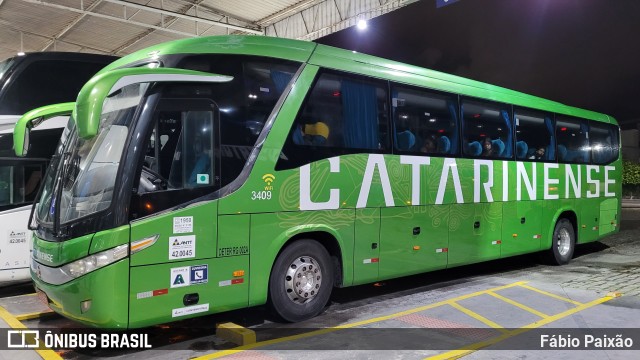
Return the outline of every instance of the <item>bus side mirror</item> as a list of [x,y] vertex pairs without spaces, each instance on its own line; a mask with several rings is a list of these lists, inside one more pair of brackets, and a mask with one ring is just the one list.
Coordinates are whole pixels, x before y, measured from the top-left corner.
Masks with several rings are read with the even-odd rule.
[[47,120],[59,116],[70,115],[76,104],[72,102],[70,103],[63,103],[45,106],[29,111],[22,116],[15,125],[13,134],[14,150],[16,156],[21,157],[26,156],[30,145],[30,130],[38,126]]
[[85,84],[78,95],[75,108],[72,115],[76,122],[77,135],[83,139],[88,139],[97,135],[103,110],[102,107],[105,99],[129,85],[141,83],[176,82],[223,83],[232,81],[234,77],[211,73],[175,68],[160,68],[135,67],[112,70],[98,73]]

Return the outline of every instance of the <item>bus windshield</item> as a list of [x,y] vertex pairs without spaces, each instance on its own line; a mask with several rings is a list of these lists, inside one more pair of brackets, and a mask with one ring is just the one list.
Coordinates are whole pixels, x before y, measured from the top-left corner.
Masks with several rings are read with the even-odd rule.
[[65,132],[69,132],[69,140],[62,144],[52,162],[52,168],[45,181],[41,201],[37,206],[37,219],[42,222],[51,223],[59,205],[59,219],[62,224],[107,208],[110,204],[117,171],[133,115],[148,84],[135,84],[124,88],[117,94],[105,100],[101,117],[102,121],[99,135],[89,139],[79,138],[73,120]]

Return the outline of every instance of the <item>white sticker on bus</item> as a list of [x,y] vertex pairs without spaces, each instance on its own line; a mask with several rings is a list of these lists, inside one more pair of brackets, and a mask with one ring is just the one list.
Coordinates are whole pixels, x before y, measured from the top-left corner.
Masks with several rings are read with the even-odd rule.
[[182,287],[190,285],[190,267],[186,266],[188,267],[171,268],[170,288]]
[[196,239],[195,235],[189,235],[187,236],[181,236],[169,237],[169,260],[177,259],[190,258],[195,258],[195,249]]
[[187,217],[174,217],[173,220],[173,233],[177,234],[180,233],[189,233],[193,232],[193,216],[189,216]]
[[190,315],[198,313],[205,312],[209,311],[209,304],[207,303],[208,304],[203,304],[174,309],[172,309],[172,317],[177,317]]
[[26,244],[27,240],[26,231],[14,230],[10,230],[8,233],[9,244]]

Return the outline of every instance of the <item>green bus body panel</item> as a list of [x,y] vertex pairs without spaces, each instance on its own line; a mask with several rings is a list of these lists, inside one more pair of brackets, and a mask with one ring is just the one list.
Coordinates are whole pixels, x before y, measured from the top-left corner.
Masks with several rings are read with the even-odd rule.
[[249,302],[249,306],[264,304],[267,299],[267,292],[269,279],[272,267],[278,254],[289,239],[298,236],[305,239],[305,233],[320,232],[328,234],[336,240],[341,250],[343,271],[344,286],[351,286],[352,280],[354,236],[353,228],[354,210],[336,210],[334,211],[318,211],[286,212],[255,214],[251,216],[251,223],[250,246],[251,250],[250,261],[250,272],[249,279],[251,284]]
[[160,44],[137,51],[112,63],[100,71],[98,74],[125,66],[135,62],[146,60],[152,61],[159,56],[173,54],[206,54],[210,53],[255,55],[286,59],[301,62],[306,62],[317,44],[311,42],[260,36],[216,36],[214,37],[202,37],[177,40]]
[[93,236],[89,250],[89,254],[93,254],[116,247],[117,246],[129,243],[130,237],[130,225],[125,225],[115,229],[103,231],[97,233]]
[[[154,215],[131,223],[131,243],[136,241],[158,235],[158,239],[153,245],[131,255],[131,266],[144,266],[195,259],[203,259],[215,257],[217,252],[217,235],[218,231],[217,202],[207,202],[178,210]],[[193,226],[190,232],[174,233],[174,218],[191,217]],[[194,253],[190,255],[184,254],[177,254],[177,259],[170,259],[170,254],[175,251],[187,251],[191,249]],[[181,242],[188,241],[193,241],[185,246],[173,245],[175,241]]]
[[[434,206],[418,206],[385,208],[381,208],[380,251],[379,265],[380,279],[385,279],[414,274],[433,270],[444,269],[447,265],[447,252],[442,250],[449,247],[449,205],[438,205]],[[360,263],[364,261],[357,258],[355,261]]]
[[218,239],[216,256],[220,257],[240,255],[249,255],[249,247],[250,215],[226,215],[218,217],[219,226],[218,231]]
[[[112,328],[127,329],[129,306],[128,300],[129,280],[129,262],[127,258],[115,263],[94,271],[65,284],[56,286],[44,283],[31,273],[36,288],[42,290],[50,300],[49,306],[54,311],[64,316],[84,324],[101,328]],[[90,309],[84,314],[81,310],[81,302],[88,300],[92,301]]]
[[541,249],[542,225],[542,215],[544,204],[543,200],[527,201],[505,202],[503,204],[501,246],[501,257],[505,257],[528,253],[537,251]]
[[[233,277],[232,272],[236,270],[249,268],[249,255],[218,258],[202,259],[132,267],[129,294],[130,309],[129,318],[129,328],[136,328],[179,320],[246,307],[248,306],[248,291],[249,285],[245,277]],[[205,282],[191,284],[189,277],[191,267],[202,268],[203,265],[207,267],[208,276]],[[191,313],[185,312],[188,307],[183,304],[184,299],[187,294],[198,294],[199,302],[189,307],[201,310]],[[184,283],[177,281],[172,274],[186,274],[182,279]]]
[[480,262],[499,258],[501,245],[498,241],[501,240],[502,222],[502,203],[497,202],[493,203],[471,204],[454,204],[450,206],[449,233],[450,240],[449,251],[448,266],[456,266]]
[[66,103],[62,103],[44,106],[29,111],[22,116],[15,125],[13,135],[14,149],[16,156],[22,157],[27,155],[27,150],[25,147],[25,137],[27,130],[33,127],[33,123],[35,119],[43,118],[42,121],[45,121],[50,118],[63,115],[70,115],[75,106],[75,102],[70,102]]
[[[377,208],[364,208],[362,209],[357,209],[355,213],[354,236],[355,236],[353,258],[353,273],[358,275],[353,277],[352,281],[352,285],[358,285],[376,281],[380,279],[379,269],[380,247],[381,249],[380,222],[380,217],[381,209]],[[372,259],[378,259],[378,261],[372,261]]]
[[33,257],[43,264],[50,267],[57,267],[87,256],[88,256],[92,238],[93,238],[94,234],[90,234],[66,241],[62,242],[52,242],[39,239],[34,233],[33,240],[33,246],[34,252]]

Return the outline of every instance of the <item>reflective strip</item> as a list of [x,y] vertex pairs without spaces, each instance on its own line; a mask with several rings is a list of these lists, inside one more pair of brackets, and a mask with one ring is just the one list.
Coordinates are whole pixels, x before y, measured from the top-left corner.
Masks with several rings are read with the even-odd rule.
[[539,234],[537,234],[532,236],[534,237],[532,238],[536,239],[540,239],[541,237],[541,235]]
[[364,259],[363,262],[365,264],[373,263],[377,263],[379,262],[379,258],[372,258],[368,259]]
[[438,248],[437,250],[436,248],[436,253],[443,253],[448,252],[448,248]]
[[220,287],[233,285],[238,284],[242,284],[244,281],[243,277],[238,279],[236,279],[220,281],[219,284]]
[[137,295],[137,299],[141,299],[168,294],[168,289],[160,289],[156,290],[143,292],[138,293]]
[[495,240],[497,241],[492,241],[492,244],[495,245],[503,243],[500,241],[502,240]]

